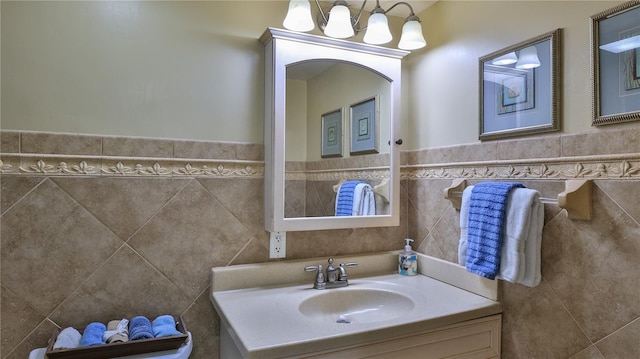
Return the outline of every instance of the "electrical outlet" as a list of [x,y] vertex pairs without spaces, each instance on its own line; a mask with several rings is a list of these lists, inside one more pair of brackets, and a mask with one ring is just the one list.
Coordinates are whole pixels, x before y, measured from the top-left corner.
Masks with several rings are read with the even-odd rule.
[[286,232],[270,232],[270,258],[285,258],[286,252]]

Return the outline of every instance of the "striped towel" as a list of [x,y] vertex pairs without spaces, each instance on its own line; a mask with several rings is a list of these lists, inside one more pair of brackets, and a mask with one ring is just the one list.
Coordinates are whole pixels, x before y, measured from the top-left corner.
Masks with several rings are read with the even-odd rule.
[[340,187],[338,191],[335,210],[336,212],[336,216],[351,216],[353,213],[353,206],[355,187],[363,181],[355,180],[353,181],[347,181],[343,183]]
[[466,263],[467,271],[494,280],[500,269],[501,250],[505,225],[507,201],[510,191],[515,188],[524,188],[523,184],[508,182],[483,182],[474,186],[470,198]]

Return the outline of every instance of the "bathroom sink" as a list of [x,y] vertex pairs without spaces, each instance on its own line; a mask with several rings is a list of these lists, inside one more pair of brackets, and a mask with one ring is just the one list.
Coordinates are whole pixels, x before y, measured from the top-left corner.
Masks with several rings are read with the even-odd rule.
[[298,309],[304,316],[320,322],[329,322],[346,324],[355,323],[370,323],[384,321],[396,318],[410,312],[415,306],[414,301],[405,295],[387,290],[349,287],[325,291],[301,301]]
[[[497,283],[469,273],[464,267],[419,254],[419,269],[430,272],[410,277],[397,275],[397,252],[386,252],[357,257],[358,267],[349,270],[349,286],[320,290],[314,289],[313,276],[302,269],[327,260],[315,259],[219,267],[212,269],[211,300],[220,318],[221,358],[270,358],[299,357],[308,353],[387,340],[500,313],[501,305],[497,300]],[[351,257],[335,259],[346,263],[353,261]]]

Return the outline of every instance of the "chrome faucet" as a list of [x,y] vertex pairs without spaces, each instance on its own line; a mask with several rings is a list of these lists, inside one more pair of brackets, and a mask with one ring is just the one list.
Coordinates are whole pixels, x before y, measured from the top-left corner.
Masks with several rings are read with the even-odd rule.
[[352,267],[357,266],[357,263],[352,262],[348,263],[342,263],[337,267],[333,267],[333,258],[328,258],[328,265],[326,269],[326,275],[323,271],[323,265],[311,266],[307,266],[303,269],[308,272],[317,271],[317,273],[314,284],[314,289],[320,289],[318,290],[326,289],[344,287],[348,286],[346,267]]

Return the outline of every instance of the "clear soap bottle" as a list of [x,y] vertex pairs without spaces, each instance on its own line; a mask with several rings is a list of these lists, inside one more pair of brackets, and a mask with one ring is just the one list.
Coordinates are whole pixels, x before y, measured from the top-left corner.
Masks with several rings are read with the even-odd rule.
[[410,243],[414,241],[410,238],[405,239],[406,244],[405,245],[404,250],[400,251],[399,256],[398,273],[402,275],[409,276],[413,276],[417,274],[417,254],[412,249]]

